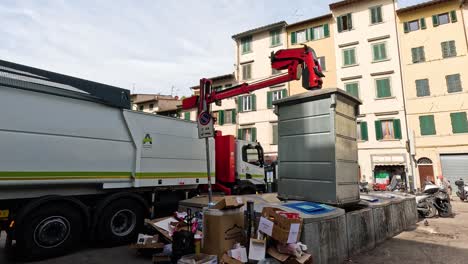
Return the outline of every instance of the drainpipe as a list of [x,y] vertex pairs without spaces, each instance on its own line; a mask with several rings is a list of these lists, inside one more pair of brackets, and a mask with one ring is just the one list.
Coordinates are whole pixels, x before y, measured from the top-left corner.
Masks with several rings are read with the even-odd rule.
[[[402,67],[402,62],[401,57],[399,37],[398,28],[396,7],[396,3],[395,0],[393,0],[393,5],[395,17],[394,17],[397,46],[398,48],[398,56],[399,62],[400,80],[402,89],[403,107],[404,113],[404,117],[406,128],[406,133],[408,142],[409,142],[410,136],[409,128],[406,113],[406,102],[404,88],[403,74]],[[415,178],[414,169],[414,159],[411,154],[409,148],[407,148],[408,153],[410,161],[410,171],[413,178],[412,182],[409,180],[409,176],[408,173],[406,177],[407,181],[407,187],[409,187],[411,193],[413,193],[415,188],[414,187]]]

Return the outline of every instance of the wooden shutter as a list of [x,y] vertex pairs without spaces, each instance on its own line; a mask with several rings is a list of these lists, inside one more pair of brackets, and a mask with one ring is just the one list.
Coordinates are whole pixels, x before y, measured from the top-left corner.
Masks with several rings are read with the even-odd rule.
[[253,142],[255,142],[257,139],[257,130],[254,126],[252,129],[251,127],[251,137]]
[[242,129],[238,129],[237,132],[238,130],[237,135],[237,139],[243,140],[241,139],[243,139],[242,136]]
[[367,122],[362,122],[360,123],[361,135],[361,140],[366,141],[368,141],[368,133]]
[[324,31],[324,37],[329,37],[330,35],[329,24],[325,24],[323,25]]
[[458,113],[452,113],[450,114],[452,127],[452,132],[455,133],[464,133],[468,132],[468,125],[467,116],[466,112],[460,112]]
[[291,35],[291,44],[296,44],[297,43],[296,32],[292,32]]
[[438,15],[433,15],[432,18],[433,26],[435,27],[439,26],[439,20]]
[[425,60],[425,54],[424,47],[419,47],[418,49],[419,61],[424,62]]
[[371,24],[373,24],[377,23],[377,14],[376,10],[377,8],[375,7],[370,9],[371,13]]
[[252,94],[251,97],[252,111],[256,111],[256,95],[254,94]]
[[393,122],[394,131],[394,135],[396,139],[402,139],[401,127],[401,123],[399,119],[394,119]]
[[449,46],[447,41],[445,42],[441,42],[441,46],[443,58],[446,58],[450,56],[449,51]]
[[355,49],[351,49],[349,54],[350,56],[350,61],[351,65],[352,65],[356,64]]
[[231,120],[232,122],[230,123],[235,124],[236,124],[236,111],[237,110],[233,109],[231,111],[232,116]]
[[342,17],[340,16],[338,17],[337,18],[337,26],[338,32],[342,32],[343,31],[342,24]]
[[455,10],[451,11],[450,14],[451,22],[453,23],[457,22],[457,15]]
[[419,118],[421,135],[435,135],[436,133],[435,129],[434,116],[432,115],[428,115],[426,116],[420,116]]
[[408,22],[404,22],[403,24],[404,28],[404,33],[408,33],[409,31],[409,23]]
[[239,113],[243,112],[243,97],[241,96],[239,96],[237,101],[238,103],[238,111]]
[[190,120],[190,112],[185,112],[184,115],[184,119],[186,120]]
[[283,89],[282,91],[281,89],[282,97],[283,98],[287,97],[287,89]]
[[411,49],[412,57],[412,62],[415,63],[419,62],[418,58],[418,54],[417,49],[419,48],[413,48]]
[[219,112],[218,110],[218,124],[220,125],[224,125],[224,110],[220,110]]
[[309,28],[309,36],[308,40],[315,40],[314,29],[315,28]]
[[455,56],[457,55],[455,41],[449,41],[449,44],[448,42],[450,56]]
[[343,53],[344,61],[344,65],[350,65],[350,61],[349,54],[350,50],[344,50]]
[[381,22],[383,21],[382,12],[382,7],[377,7],[377,22]]
[[379,48],[380,46],[381,45],[377,44],[372,46],[373,48],[373,60],[376,61],[381,59],[380,56]]
[[420,21],[420,28],[422,29],[426,29],[427,28],[425,18],[421,18]]
[[350,13],[348,14],[347,15],[348,20],[347,22],[348,26],[348,30],[351,30],[353,28],[352,23],[352,14]]
[[269,108],[269,109],[273,107],[272,102],[272,96],[273,92],[272,91],[268,91],[267,94],[267,108]]
[[383,139],[382,128],[381,121],[377,120],[376,122],[375,120],[375,126],[376,138],[377,140],[381,140]]

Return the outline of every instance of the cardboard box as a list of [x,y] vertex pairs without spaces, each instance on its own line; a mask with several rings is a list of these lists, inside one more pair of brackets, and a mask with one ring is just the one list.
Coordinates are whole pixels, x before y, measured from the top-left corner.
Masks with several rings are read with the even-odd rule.
[[203,210],[203,229],[202,248],[201,252],[208,254],[217,255],[220,259],[224,253],[232,248],[237,243],[244,243],[244,212],[240,209],[225,210],[209,209]]
[[243,200],[241,197],[233,196],[226,196],[222,199],[211,208],[213,209],[217,209],[221,210],[226,209],[233,209],[242,207],[244,205]]
[[224,254],[221,259],[220,263],[223,264],[223,263],[228,264],[242,264],[244,263],[240,261],[231,257],[226,254]]
[[261,240],[252,238],[250,239],[249,252],[249,260],[255,261],[259,261],[265,258],[266,252],[266,240]]
[[281,209],[270,207],[265,207],[262,211],[262,216],[260,219],[259,226],[258,230],[278,241],[285,244],[295,243],[299,241],[302,228],[302,219],[290,219],[283,216],[278,213]]
[[277,251],[275,247],[269,247],[267,251],[268,255],[269,255],[277,260],[282,263],[289,264],[312,264],[313,260],[312,255],[305,253],[300,257],[298,258],[293,257],[289,255],[280,253]]

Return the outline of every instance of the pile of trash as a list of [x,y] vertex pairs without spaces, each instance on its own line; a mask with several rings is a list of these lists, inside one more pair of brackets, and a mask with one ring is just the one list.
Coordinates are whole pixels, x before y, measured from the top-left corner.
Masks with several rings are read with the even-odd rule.
[[258,262],[265,263],[312,264],[312,256],[306,253],[307,247],[299,242],[302,226],[302,220],[297,213],[290,213],[274,207],[264,207],[261,214],[256,214],[253,209],[253,202],[249,201],[245,207],[242,197],[226,196],[213,206],[193,213],[190,208],[185,212],[176,212],[173,216],[154,220],[147,220],[147,224],[155,234],[140,234],[137,243],[130,246],[136,249],[142,254],[151,254],[154,263],[206,264],[223,263],[234,264]]

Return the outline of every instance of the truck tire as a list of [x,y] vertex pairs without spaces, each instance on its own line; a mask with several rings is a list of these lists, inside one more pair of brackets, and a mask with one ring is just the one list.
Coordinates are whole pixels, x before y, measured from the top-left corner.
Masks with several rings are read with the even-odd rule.
[[135,242],[139,231],[142,230],[144,223],[144,209],[139,202],[132,199],[122,198],[113,201],[106,206],[101,213],[96,227],[97,237],[97,241],[101,243],[104,246],[113,246],[127,244],[131,242]]
[[255,185],[250,182],[246,181],[244,181],[240,183],[237,190],[237,194],[240,195],[256,194],[257,189]]
[[65,202],[57,202],[49,204],[45,204],[38,207],[26,214],[23,219],[18,219],[20,223],[15,232],[16,244],[15,252],[18,257],[27,260],[35,260],[63,255],[78,247],[84,236],[85,230],[85,220],[79,210]]

